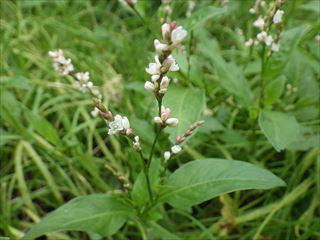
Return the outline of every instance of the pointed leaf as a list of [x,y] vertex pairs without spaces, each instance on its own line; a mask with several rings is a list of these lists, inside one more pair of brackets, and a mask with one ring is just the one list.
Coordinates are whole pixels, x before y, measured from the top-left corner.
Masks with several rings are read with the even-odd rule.
[[295,141],[299,134],[300,130],[300,124],[296,121],[295,117],[285,113],[272,111],[264,110],[260,112],[259,119],[259,124],[262,131],[269,141],[277,151],[281,151],[290,145],[294,141]]
[[160,196],[159,201],[163,201],[167,202],[173,206],[179,208],[187,208],[196,205],[225,193],[241,190],[254,189],[267,189],[281,186],[285,186],[285,183],[279,178],[269,171],[261,168],[249,163],[235,160],[213,159],[204,159],[190,162],[181,167],[172,174],[165,183],[166,186]]
[[96,233],[105,236],[113,234],[123,225],[127,218],[133,214],[133,210],[129,207],[125,205],[115,197],[109,195],[97,194],[79,197],[78,197],[65,204],[48,215],[38,224],[31,228],[31,230],[22,238],[26,240],[30,240],[51,232],[64,231],[82,231]]

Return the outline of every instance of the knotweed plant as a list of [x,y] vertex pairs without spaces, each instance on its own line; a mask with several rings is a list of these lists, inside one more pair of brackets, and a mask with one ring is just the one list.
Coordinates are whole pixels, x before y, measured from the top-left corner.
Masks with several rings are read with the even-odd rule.
[[[99,116],[108,124],[104,134],[117,135],[128,139],[140,160],[141,173],[134,179],[128,179],[110,168],[112,172],[123,184],[121,191],[115,191],[78,197],[57,209],[45,217],[26,234],[24,239],[32,239],[47,233],[58,231],[84,231],[90,234],[105,236],[115,234],[125,225],[136,226],[142,236],[135,239],[159,239],[156,229],[161,229],[175,239],[180,233],[169,233],[162,225],[170,225],[170,218],[166,211],[164,206],[187,211],[192,207],[222,194],[234,191],[248,189],[266,189],[285,185],[283,181],[268,171],[242,161],[209,158],[205,159],[184,159],[185,164],[176,169],[168,169],[168,163],[173,162],[175,157],[183,150],[186,140],[191,137],[204,122],[199,119],[181,132],[170,145],[158,141],[161,135],[166,136],[164,132],[167,128],[175,128],[185,119],[178,119],[175,112],[163,104],[164,100],[172,82],[170,76],[171,72],[179,71],[179,66],[174,57],[175,49],[180,48],[187,35],[187,30],[175,22],[163,23],[161,28],[162,40],[154,39],[155,56],[153,61],[145,69],[149,79],[144,84],[144,89],[153,94],[157,105],[156,115],[152,120],[156,134],[149,153],[141,142],[141,138],[135,132],[130,123],[129,117],[119,113],[111,112],[105,105],[98,87],[94,85],[88,72],[76,72],[70,59],[66,58],[62,50],[50,51],[48,55],[52,58],[54,67],[60,75],[72,77],[74,81],[74,87],[83,92],[90,92],[94,103],[94,107],[90,114],[94,117]],[[155,150],[156,144],[165,144],[164,146],[169,146],[166,151],[157,156]],[[169,238],[159,237],[163,239]]]

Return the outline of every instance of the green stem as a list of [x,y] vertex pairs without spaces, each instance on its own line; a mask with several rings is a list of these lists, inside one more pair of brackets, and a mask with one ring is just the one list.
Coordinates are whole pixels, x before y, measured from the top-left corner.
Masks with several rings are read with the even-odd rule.
[[148,167],[147,166],[148,162],[146,162],[141,151],[139,153],[141,161],[141,163],[145,177],[147,185],[148,193],[150,200],[151,204],[153,201],[153,195],[151,187],[149,175],[148,171]]
[[261,69],[260,86],[260,97],[259,101],[260,105],[260,108],[263,108],[264,102],[264,92],[265,84],[264,80],[265,64],[265,46],[264,44],[262,49],[261,56]]
[[162,128],[163,127],[159,127],[158,131],[153,142],[152,146],[148,160],[147,165],[148,170],[149,168],[151,163],[155,148],[155,146],[157,142],[161,132]]

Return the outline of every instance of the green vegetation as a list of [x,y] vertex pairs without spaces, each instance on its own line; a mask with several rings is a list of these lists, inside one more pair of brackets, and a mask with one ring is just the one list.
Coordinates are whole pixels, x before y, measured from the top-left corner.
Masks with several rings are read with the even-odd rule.
[[[156,0],[140,0],[133,7],[116,0],[97,1],[91,0],[1,0],[1,60],[0,77],[1,91],[0,113],[1,117],[0,134],[0,238],[20,239],[29,231],[26,239],[44,234],[51,240],[92,239],[164,239],[231,239],[314,240],[320,238],[320,129],[319,92],[320,66],[320,0],[287,0],[281,7],[284,11],[282,24],[271,24],[268,30],[280,47],[279,51],[271,52],[271,47],[261,43],[247,47],[245,42],[261,32],[252,25],[260,14],[250,14],[248,10],[255,5],[255,1],[243,0],[172,0],[169,4]],[[139,156],[128,139],[118,135],[108,135],[108,127],[102,117],[93,118],[90,114],[94,107],[90,94],[74,90],[72,77],[60,77],[53,67],[47,51],[62,49],[78,71],[88,71],[92,82],[100,88],[105,104],[111,112],[129,117],[131,127],[140,138],[145,155],[151,151],[158,129],[151,120],[157,115],[158,104],[152,93],[146,91],[143,86],[151,78],[144,70],[154,58],[154,39],[161,39],[162,20],[175,21],[189,32],[183,43],[185,51],[174,51],[173,55],[180,67],[180,71],[170,73],[171,82],[163,102],[179,120],[178,127],[165,129],[155,146],[153,160],[150,167],[150,181],[157,201],[150,203]],[[160,164],[164,152],[170,149],[176,138],[185,132],[191,124],[201,119],[206,121],[182,147],[182,151],[167,163],[168,169],[164,187],[157,189],[163,173]],[[127,198],[126,183],[133,192]],[[276,1],[270,0],[265,3],[271,6]],[[192,10],[190,2],[196,3]]]

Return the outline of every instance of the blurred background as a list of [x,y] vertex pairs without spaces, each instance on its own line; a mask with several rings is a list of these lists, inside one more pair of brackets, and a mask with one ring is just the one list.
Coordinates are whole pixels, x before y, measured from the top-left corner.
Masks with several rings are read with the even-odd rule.
[[[0,77],[1,89],[0,156],[1,162],[0,235],[17,239],[44,215],[76,196],[99,192],[108,192],[119,188],[120,184],[110,171],[110,167],[133,180],[139,172],[139,164],[133,151],[124,139],[107,135],[107,127],[102,119],[92,117],[93,104],[89,95],[73,90],[71,79],[61,77],[55,72],[48,54],[49,50],[62,49],[78,71],[88,71],[94,84],[100,87],[106,103],[112,111],[128,116],[132,126],[140,136],[145,148],[149,148],[154,136],[154,129],[151,121],[156,104],[152,95],[144,90],[143,84],[149,78],[144,69],[154,57],[153,39],[161,37],[161,24],[165,21],[175,21],[187,29],[188,35],[184,48],[174,54],[182,70],[172,75],[175,85],[200,101],[202,118],[207,121],[198,132],[184,147],[184,151],[170,166],[171,170],[192,159],[211,157],[242,160],[267,168],[283,179],[289,186],[268,191],[245,191],[225,195],[195,207],[191,213],[181,213],[168,208],[168,214],[173,220],[170,230],[178,233],[185,239],[206,239],[206,231],[210,232],[219,239],[276,239],[319,239],[320,162],[319,153],[319,97],[320,49],[319,20],[320,0],[287,0],[284,6],[284,39],[281,43],[280,54],[274,57],[267,75],[270,80],[281,75],[286,78],[270,90],[271,103],[265,108],[292,114],[299,124],[300,132],[282,151],[277,151],[260,130],[257,118],[258,113],[259,79],[261,64],[259,48],[247,48],[244,42],[256,35],[251,23],[258,17],[248,13],[256,1],[246,0],[166,0],[139,0],[132,9],[125,1],[105,0],[1,0],[1,62]],[[228,78],[228,71],[236,79],[245,79],[252,94],[250,102],[240,93],[242,84],[228,85],[223,77]],[[106,239],[139,239],[139,233],[128,224],[115,236]],[[48,239],[96,239],[83,233],[50,234]],[[162,144],[157,150],[158,156],[171,145],[163,135]],[[173,98],[178,104],[182,100]]]

